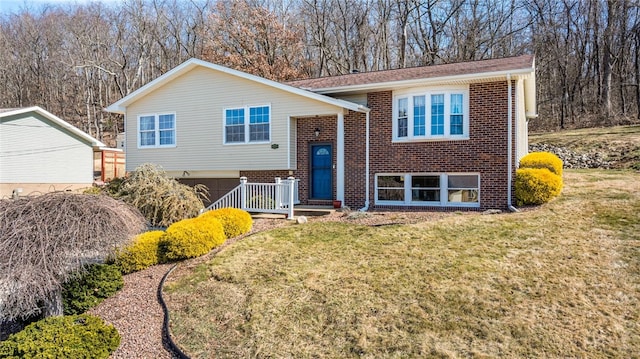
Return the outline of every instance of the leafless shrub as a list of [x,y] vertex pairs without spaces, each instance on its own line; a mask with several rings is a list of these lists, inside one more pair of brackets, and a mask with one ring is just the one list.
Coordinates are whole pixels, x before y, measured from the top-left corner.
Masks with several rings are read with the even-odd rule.
[[87,264],[102,261],[117,247],[145,228],[145,220],[136,209],[118,200],[105,196],[64,193],[58,192],[35,197],[15,200],[0,200],[0,322],[20,318],[26,318],[43,312],[47,315],[61,314],[61,299],[59,295],[62,283],[75,271]]
[[197,216],[203,207],[202,198],[207,198],[208,192],[205,186],[197,185],[193,187],[183,184],[168,176],[161,167],[153,164],[143,164],[136,169],[123,183],[117,195],[121,199],[137,208],[153,226],[161,226],[165,227],[180,220]]

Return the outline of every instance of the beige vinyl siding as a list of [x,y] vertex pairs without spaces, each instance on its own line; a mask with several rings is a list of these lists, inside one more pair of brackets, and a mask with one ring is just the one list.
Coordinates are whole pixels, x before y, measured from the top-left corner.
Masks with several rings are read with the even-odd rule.
[[[132,170],[140,164],[148,162],[160,164],[168,171],[185,171],[256,170],[287,169],[290,155],[292,167],[295,162],[294,142],[290,138],[288,132],[291,128],[289,122],[289,117],[335,114],[343,110],[338,107],[293,94],[275,88],[203,67],[196,67],[127,107],[126,122],[126,136],[127,170]],[[270,143],[254,144],[224,144],[224,127],[223,118],[224,108],[269,105],[271,110],[270,127],[271,125]],[[176,129],[176,148],[138,148],[138,115],[175,113]],[[278,144],[278,149],[272,149],[272,144]]]
[[[65,131],[45,118],[35,113],[27,113],[3,118],[0,124],[0,183],[15,183],[64,184],[77,183],[91,184],[93,180],[93,151],[90,145]],[[60,191],[66,188],[55,188]]]
[[517,162],[528,153],[528,128],[525,107],[525,92],[523,80],[518,80],[516,83],[516,109],[515,113],[516,133],[516,140]]

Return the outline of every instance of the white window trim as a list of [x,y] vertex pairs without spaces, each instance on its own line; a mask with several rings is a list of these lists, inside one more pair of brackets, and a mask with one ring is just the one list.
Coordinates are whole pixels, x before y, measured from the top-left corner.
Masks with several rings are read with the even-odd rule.
[[[223,145],[227,145],[231,146],[238,145],[269,144],[272,140],[272,129],[273,115],[271,106],[270,102],[266,104],[254,105],[235,106],[231,106],[223,108],[222,115],[222,139]],[[260,107],[269,107],[269,124],[268,122],[269,140],[267,141],[250,141],[250,108],[257,108]],[[244,128],[245,140],[242,142],[226,142],[226,111],[235,109],[244,109]]]
[[[417,88],[399,91],[394,91],[392,109],[393,112],[392,121],[392,143],[419,142],[438,141],[469,140],[469,85],[466,86],[451,86],[423,88]],[[431,95],[438,95],[440,94],[445,95],[445,110],[444,135],[431,135]],[[452,94],[463,94],[463,133],[460,135],[450,135],[451,108],[450,103]],[[413,136],[413,98],[416,96],[425,96],[425,136]],[[402,98],[406,98],[408,103],[408,135],[405,137],[398,137],[398,100]]]
[[[376,205],[388,205],[426,207],[461,207],[476,208],[480,207],[481,199],[481,177],[479,173],[471,172],[449,172],[445,173],[375,173],[375,184],[374,197]],[[456,176],[455,175],[478,176],[478,202],[448,202],[448,176]],[[440,176],[440,201],[426,202],[428,201],[411,201],[412,195],[411,176]],[[379,200],[378,195],[378,176],[404,176],[404,201],[391,201]]]
[[[159,112],[157,113],[151,113],[141,114],[137,116],[137,149],[163,148],[175,148],[177,145],[177,117],[176,112]],[[169,145],[160,145],[160,138],[159,117],[163,115],[173,115],[174,121],[174,125],[173,129],[174,133],[174,143]],[[141,117],[149,117],[154,116],[155,145],[142,145],[141,136],[141,123],[140,121]]]

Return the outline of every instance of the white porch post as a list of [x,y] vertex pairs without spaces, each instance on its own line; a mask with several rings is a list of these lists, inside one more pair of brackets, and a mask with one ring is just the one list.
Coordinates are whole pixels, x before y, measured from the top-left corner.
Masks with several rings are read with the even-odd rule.
[[295,178],[293,177],[288,177],[288,189],[289,193],[288,200],[289,198],[288,205],[288,209],[287,218],[290,219],[294,219],[294,196],[295,182]]
[[281,182],[281,178],[276,176],[275,181],[276,185],[275,190],[275,195],[276,209],[281,209],[283,206],[282,199]]
[[344,143],[344,114],[341,112],[337,114],[337,118],[336,159],[336,199],[341,201],[344,205],[345,183],[345,161],[344,156],[345,152]]

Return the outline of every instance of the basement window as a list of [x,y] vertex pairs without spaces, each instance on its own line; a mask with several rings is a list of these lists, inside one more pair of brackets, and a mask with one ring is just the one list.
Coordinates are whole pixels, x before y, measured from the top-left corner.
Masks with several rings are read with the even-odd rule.
[[404,173],[402,174],[377,174],[375,181],[375,203],[383,205],[424,206],[480,207],[480,178],[479,174],[461,173]]

